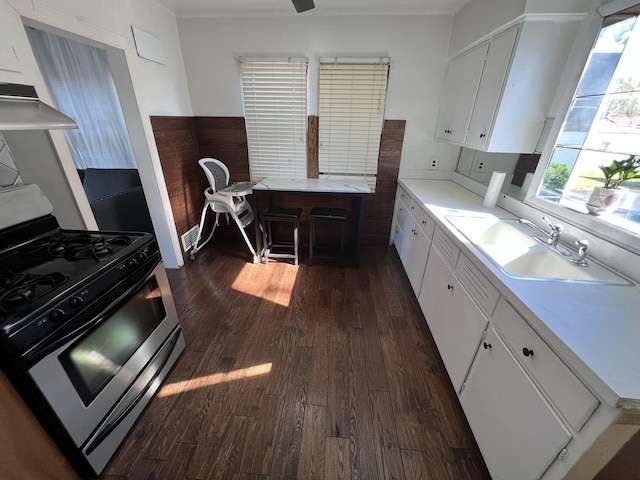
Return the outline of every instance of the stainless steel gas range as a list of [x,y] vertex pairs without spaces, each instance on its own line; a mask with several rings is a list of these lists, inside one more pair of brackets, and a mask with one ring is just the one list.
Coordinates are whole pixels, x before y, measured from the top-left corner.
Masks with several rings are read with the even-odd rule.
[[184,349],[184,340],[178,321],[167,278],[154,236],[146,233],[124,232],[92,232],[61,229],[52,214],[50,204],[35,186],[0,190],[0,206],[21,205],[20,211],[9,215],[0,211],[0,365],[24,399],[81,476],[88,478],[100,473]]

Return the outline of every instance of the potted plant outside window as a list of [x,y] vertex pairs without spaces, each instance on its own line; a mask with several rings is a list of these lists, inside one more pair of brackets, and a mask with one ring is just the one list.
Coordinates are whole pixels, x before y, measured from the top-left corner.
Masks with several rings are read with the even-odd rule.
[[613,160],[609,166],[599,166],[605,177],[605,181],[603,186],[594,187],[586,206],[590,214],[597,215],[614,211],[617,207],[624,193],[620,187],[621,182],[635,178],[640,178],[640,156],[634,155],[630,155],[626,160]]

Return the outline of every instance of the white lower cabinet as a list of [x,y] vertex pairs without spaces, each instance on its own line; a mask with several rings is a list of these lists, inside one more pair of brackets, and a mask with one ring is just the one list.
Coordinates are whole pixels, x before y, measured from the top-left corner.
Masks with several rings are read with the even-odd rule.
[[565,364],[535,332],[510,304],[503,300],[499,303],[494,319],[494,324],[513,353],[534,380],[546,394],[548,399],[563,416],[566,421],[576,432],[580,431],[599,405],[599,401],[569,369]]
[[396,210],[393,237],[393,241],[411,284],[413,290],[417,297],[420,290],[431,244],[431,239],[435,225],[434,221],[430,218],[414,199],[409,198],[405,191],[399,187],[396,204]]
[[404,231],[404,222],[396,221],[394,225],[393,243],[401,259],[406,257],[406,248],[407,246],[405,241],[406,237]]
[[436,248],[433,248],[429,256],[419,296],[419,302],[430,330],[433,336],[455,390],[459,390],[472,362],[478,348],[479,343],[488,321],[462,286]]
[[407,217],[408,228],[404,232],[406,244],[405,257],[401,258],[410,282],[415,294],[419,294],[428,257],[431,243],[425,234],[420,229],[416,220],[411,217]]
[[[491,270],[482,266],[472,251],[467,251],[445,222],[433,222],[437,213],[417,201],[419,193],[402,189],[396,203],[394,241],[427,323],[451,381],[493,480],[583,480],[602,477],[599,472],[620,451],[633,435],[640,435],[640,409],[636,403],[623,408],[611,404],[579,367],[569,351],[544,328],[545,323],[520,302]],[[621,459],[625,465],[638,471],[635,459]]]
[[485,462],[494,480],[530,480],[540,478],[551,464],[562,452],[571,439],[571,434],[503,342],[492,326],[487,336],[483,341],[460,396],[460,400]]

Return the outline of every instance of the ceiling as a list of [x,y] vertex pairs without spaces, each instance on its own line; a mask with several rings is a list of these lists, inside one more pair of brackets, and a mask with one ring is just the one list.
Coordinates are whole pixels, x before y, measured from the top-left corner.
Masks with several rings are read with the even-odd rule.
[[316,8],[301,14],[297,14],[290,0],[156,0],[180,17],[225,17],[248,16],[277,16],[300,15],[307,16],[330,15],[381,15],[404,14],[453,14],[470,0],[314,0]]

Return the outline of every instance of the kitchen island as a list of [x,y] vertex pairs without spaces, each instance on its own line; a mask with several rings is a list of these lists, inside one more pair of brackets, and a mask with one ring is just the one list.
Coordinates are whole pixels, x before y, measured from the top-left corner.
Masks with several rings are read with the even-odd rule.
[[[271,196],[275,194],[287,194],[326,195],[350,197],[357,199],[355,227],[356,235],[353,243],[354,257],[354,262],[357,267],[359,263],[364,221],[365,205],[364,198],[373,192],[365,181],[357,180],[318,179],[296,178],[265,178],[253,187],[253,208],[259,218],[259,196],[268,196],[271,203]],[[262,245],[262,236],[260,230],[260,224],[259,220],[255,222],[256,250],[261,257]]]

